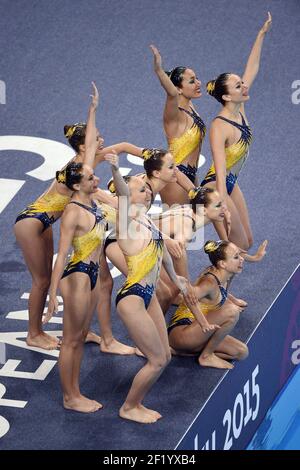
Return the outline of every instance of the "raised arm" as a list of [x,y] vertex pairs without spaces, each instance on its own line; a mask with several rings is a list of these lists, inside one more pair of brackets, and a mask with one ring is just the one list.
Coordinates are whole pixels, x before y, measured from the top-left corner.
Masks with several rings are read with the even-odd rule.
[[119,170],[118,157],[116,154],[107,154],[104,159],[111,164],[112,172],[114,183],[118,197],[118,220],[117,229],[119,238],[130,238],[130,231],[129,229],[131,220],[129,216],[129,205],[130,203],[129,198],[130,194],[128,186],[124,180]]
[[263,26],[259,31],[249,56],[243,76],[243,80],[246,85],[250,88],[252,84],[256,77],[259,70],[260,60],[263,42],[266,33],[270,30],[272,22],[272,18],[270,12],[268,12],[268,17]]
[[59,283],[61,279],[62,275],[66,262],[67,257],[71,244],[77,224],[77,217],[74,216],[74,208],[67,207],[63,215],[61,220],[60,233],[59,248],[57,258],[52,272],[50,288],[49,289],[49,300],[48,309],[44,319],[42,323],[47,323],[50,319],[54,313],[57,313],[58,305],[56,297]]
[[93,90],[93,94],[89,96],[91,96],[91,102],[88,113],[85,141],[85,151],[84,164],[88,165],[93,168],[94,162],[96,150],[98,145],[97,139],[96,116],[96,111],[98,107],[99,101],[99,94],[96,86],[94,82],[92,82]]
[[177,123],[179,119],[178,100],[178,91],[177,89],[163,69],[161,56],[158,50],[154,45],[150,45],[150,48],[153,54],[154,58],[154,71],[158,78],[162,86],[166,92],[167,96],[164,113],[164,118],[165,124]]
[[105,161],[109,162],[111,164],[112,172],[114,183],[116,190],[118,196],[124,196],[128,198],[129,198],[129,190],[128,186],[124,180],[119,170],[119,162],[118,155],[113,153],[105,155]]

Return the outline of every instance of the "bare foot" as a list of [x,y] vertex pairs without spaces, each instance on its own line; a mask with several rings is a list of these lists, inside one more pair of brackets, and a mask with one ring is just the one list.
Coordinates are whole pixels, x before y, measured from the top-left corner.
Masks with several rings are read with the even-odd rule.
[[213,353],[211,354],[205,355],[204,357],[201,355],[199,356],[198,361],[200,365],[206,367],[210,367],[224,369],[233,369],[233,365],[227,361],[217,356]]
[[55,337],[51,337],[50,344],[50,346],[53,348],[51,349],[55,349],[61,346],[61,340]]
[[150,410],[152,409],[147,408],[141,404],[139,404],[138,407],[139,409],[143,410],[149,414],[149,415],[154,417],[157,420],[163,417],[162,416],[162,415],[156,411],[154,410]]
[[27,338],[26,339],[26,343],[28,346],[35,347],[43,349],[48,350],[56,349],[57,348],[59,344],[59,340],[55,337],[53,337],[49,335],[44,332],[43,332],[38,335],[32,337],[28,334]]
[[120,408],[119,412],[119,416],[125,419],[131,420],[136,422],[148,424],[156,422],[158,418],[157,418],[150,414],[145,410],[143,408],[137,407],[126,410],[124,409],[124,405]]
[[86,397],[83,396],[83,395],[79,395],[81,396],[75,398],[69,399],[64,398],[63,401],[63,405],[65,409],[81,412],[86,413],[90,413],[95,412],[102,408],[102,404],[94,400],[91,400]]
[[92,342],[93,342],[100,345],[101,343],[101,337],[94,333],[95,332],[89,331],[87,334],[85,341],[85,343]]
[[45,335],[45,337],[51,341],[49,342],[55,346],[55,348],[60,347],[62,343],[62,339],[58,338],[55,336],[49,335],[44,332],[43,331],[43,335]]
[[135,350],[135,354],[138,356],[146,358],[144,357],[146,357],[136,346]]
[[117,341],[114,337],[109,345],[105,345],[104,341],[105,340],[101,341],[100,348],[101,352],[106,353],[122,355],[131,355],[135,354],[135,348],[126,345],[118,341]]
[[97,410],[99,410],[103,408],[103,405],[99,402],[95,400],[92,400],[95,404],[97,408]]

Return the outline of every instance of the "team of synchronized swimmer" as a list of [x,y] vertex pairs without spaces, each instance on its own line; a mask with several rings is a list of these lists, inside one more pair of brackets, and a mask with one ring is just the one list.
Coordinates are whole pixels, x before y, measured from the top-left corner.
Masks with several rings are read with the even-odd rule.
[[[261,51],[265,35],[270,29],[272,20],[270,13],[258,34],[252,48],[242,77],[234,73],[224,73],[207,83],[207,92],[222,105],[210,128],[212,164],[199,185],[197,178],[198,160],[207,128],[191,101],[201,97],[201,83],[192,68],[179,66],[168,72],[163,71],[161,54],[154,45],[150,46],[154,60],[154,71],[166,95],[163,120],[168,149],[143,148],[124,142],[106,147],[96,125],[96,112],[99,102],[99,93],[94,82],[87,122],[64,127],[65,135],[76,154],[64,168],[56,172],[56,177],[47,190],[18,215],[14,227],[15,235],[32,278],[32,285],[29,300],[29,324],[26,342],[30,346],[48,350],[60,347],[59,369],[64,408],[89,413],[103,408],[100,403],[81,394],[79,384],[80,370],[85,341],[99,342],[101,352],[125,355],[137,354],[145,357],[146,361],[134,378],[127,396],[119,411],[122,418],[142,423],[155,423],[161,416],[158,412],[147,408],[142,404],[145,396],[159,377],[171,359],[171,355],[196,355],[201,366],[229,369],[233,367],[232,361],[245,359],[249,353],[246,344],[230,335],[247,303],[227,292],[234,275],[242,273],[244,261],[260,261],[265,254],[267,241],[262,242],[255,255],[247,254],[253,240],[246,202],[238,183],[239,174],[248,156],[252,133],[245,114],[245,104],[249,99],[249,90],[259,70]],[[187,246],[197,232],[212,222],[220,240],[209,240],[203,245],[211,266],[199,268],[199,277],[191,283],[188,268]],[[108,265],[108,259],[123,273],[126,278],[115,299],[118,313],[136,347],[126,346],[114,338],[111,325],[111,299],[113,280]],[[124,152],[140,157],[144,162],[144,173],[123,178],[119,170],[118,155]],[[63,336],[61,340],[46,333],[42,327],[58,310],[57,293],[59,288],[63,299]],[[109,184],[109,192],[98,187],[99,179],[94,172],[95,167],[105,161],[111,166],[112,178]],[[61,218],[58,255],[53,268],[53,239],[52,224]],[[157,194],[169,209],[156,216],[147,214]],[[101,337],[88,330],[95,309],[98,315]],[[167,326],[164,315],[175,301],[178,306]],[[43,316],[47,294],[49,298],[47,314]]]

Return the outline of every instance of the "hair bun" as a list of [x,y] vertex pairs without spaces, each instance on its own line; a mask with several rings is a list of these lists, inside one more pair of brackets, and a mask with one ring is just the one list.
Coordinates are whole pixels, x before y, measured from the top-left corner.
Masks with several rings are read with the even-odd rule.
[[194,188],[190,190],[189,189],[188,196],[191,201],[192,200],[196,197],[200,189],[200,187],[196,187]]
[[163,156],[168,152],[163,149],[155,148],[146,148],[142,150],[142,156],[145,162],[151,158],[155,159],[156,158]]
[[64,134],[67,139],[73,138],[72,137],[75,132],[78,136],[84,135],[82,133],[86,128],[86,123],[82,122],[79,122],[72,125],[65,125],[64,128]]
[[64,136],[66,137],[68,133],[69,129],[73,126],[68,125],[64,125]]
[[76,127],[76,125],[65,125],[64,128],[64,134],[67,139],[69,139],[73,134]]
[[194,188],[190,190],[189,189],[188,196],[190,200],[191,201],[196,198],[196,197],[200,192],[200,196],[202,196],[202,197],[207,193],[214,192],[209,190],[212,188],[210,188],[199,186],[198,186]]
[[144,160],[145,161],[149,159],[153,156],[153,149],[148,148],[144,148],[142,151],[142,157]]
[[213,241],[209,240],[211,241],[207,241],[204,246],[204,250],[206,254],[211,253],[217,250],[219,246],[219,244],[217,242]]
[[61,170],[63,171],[57,171],[56,174],[56,178],[57,182],[61,183],[66,184],[66,170]]
[[215,80],[210,80],[206,85],[206,89],[208,94],[212,96],[214,96],[215,86],[216,80],[214,79]]

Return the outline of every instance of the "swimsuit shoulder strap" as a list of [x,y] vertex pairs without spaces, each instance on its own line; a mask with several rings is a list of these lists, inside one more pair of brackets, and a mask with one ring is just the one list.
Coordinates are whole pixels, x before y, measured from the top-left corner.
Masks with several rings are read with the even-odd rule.
[[147,217],[148,224],[140,220],[137,221],[142,224],[144,226],[151,232],[153,240],[154,239],[162,240],[163,238],[163,237],[160,230],[157,227],[150,218],[148,219]]
[[242,124],[240,124],[236,122],[222,116],[216,116],[215,119],[220,119],[232,125],[240,130],[241,130],[247,126],[248,127],[242,115]]
[[93,200],[92,203],[92,207],[86,205],[76,201],[70,201],[70,205],[72,203],[77,205],[82,208],[87,210],[95,215],[95,210],[97,207]]
[[203,275],[205,276],[210,275],[214,277],[219,287],[222,287],[220,282],[217,276],[211,272],[205,272]]
[[207,272],[203,274],[206,275],[212,275],[215,279],[218,285],[222,298],[220,304],[221,306],[226,301],[228,293],[226,288],[222,286],[217,276],[211,272]]
[[240,111],[240,113],[242,120],[242,124],[243,126],[247,126],[248,128],[248,126],[242,113]]
[[97,205],[92,199],[92,207],[86,205],[76,201],[70,201],[70,205],[72,203],[77,205],[82,208],[88,211],[95,216],[95,223],[93,227],[94,228],[96,224],[100,222],[100,220],[104,218],[104,216],[101,208],[97,206]]
[[200,116],[197,114],[195,110],[191,107],[191,111],[181,107],[178,107],[179,110],[183,111],[187,114],[193,119],[194,123],[194,125],[196,125],[205,133],[206,128],[204,123]]

